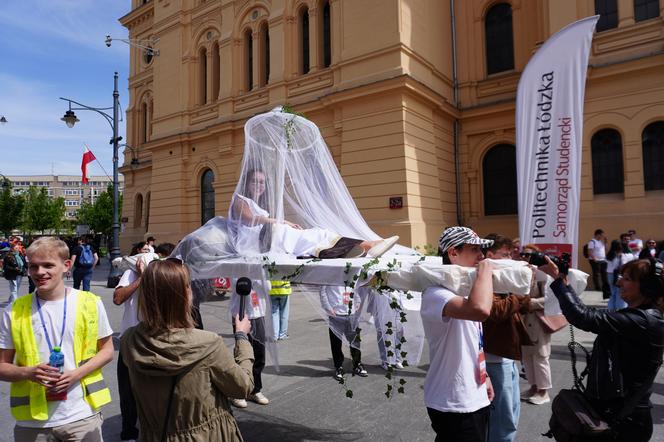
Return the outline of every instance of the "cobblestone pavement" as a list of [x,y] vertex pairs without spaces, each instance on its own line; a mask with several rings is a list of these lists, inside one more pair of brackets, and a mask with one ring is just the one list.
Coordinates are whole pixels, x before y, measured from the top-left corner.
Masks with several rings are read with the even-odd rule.
[[[291,299],[289,330],[290,339],[278,342],[279,372],[269,361],[264,373],[264,392],[271,404],[263,406],[252,403],[245,410],[234,410],[245,441],[432,441],[434,437],[423,403],[423,384],[428,364],[428,355],[425,347],[419,366],[403,370],[403,377],[407,380],[406,393],[388,401],[384,395],[386,380],[379,364],[374,333],[364,333],[363,338],[363,360],[369,373],[367,378],[349,377],[348,382],[354,394],[353,399],[347,399],[341,386],[332,379],[332,362],[327,331],[324,322],[300,292],[305,287],[297,287]],[[540,435],[547,430],[551,404],[536,406],[523,403],[517,441],[548,441]],[[565,330],[553,335],[551,363],[554,391],[571,386],[572,378],[567,345],[569,334]],[[104,376],[111,388],[114,401],[104,408],[104,436],[107,441],[119,441],[120,415],[116,376],[117,352],[114,361],[104,368]],[[202,315],[206,329],[219,333],[232,345],[232,334],[227,312],[228,299],[215,297],[202,305]],[[119,330],[123,309],[112,304],[112,290],[105,288],[108,265],[96,269],[91,290],[103,298],[113,330]],[[652,440],[664,441],[664,369],[657,378],[653,393],[655,432]],[[14,422],[9,411],[9,384],[0,382],[0,441],[10,441]],[[587,291],[583,296],[587,303],[601,305],[601,293]],[[7,282],[0,278],[0,307],[4,306],[9,293]],[[593,335],[578,331],[576,339],[590,349]],[[27,281],[23,282],[22,292],[27,291]]]

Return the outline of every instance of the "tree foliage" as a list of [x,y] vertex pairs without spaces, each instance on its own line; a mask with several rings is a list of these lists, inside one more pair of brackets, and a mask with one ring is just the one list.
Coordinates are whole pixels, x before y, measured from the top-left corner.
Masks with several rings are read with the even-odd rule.
[[[79,224],[88,225],[91,231],[106,235],[110,235],[112,231],[113,217],[113,188],[110,184],[105,192],[100,194],[93,203],[86,202],[82,204],[78,212],[78,220]],[[120,195],[118,213],[121,213],[122,207],[122,195]]]
[[11,183],[9,180],[3,180],[0,190],[0,232],[4,233],[7,237],[12,233],[10,232],[21,225],[22,213],[24,205],[24,198],[21,194],[13,195]]
[[25,194],[25,204],[23,214],[23,228],[27,233],[31,233],[38,231],[43,234],[45,231],[53,228],[53,217],[55,212],[52,207],[52,203],[49,199],[46,188],[38,188],[34,186],[30,186]]

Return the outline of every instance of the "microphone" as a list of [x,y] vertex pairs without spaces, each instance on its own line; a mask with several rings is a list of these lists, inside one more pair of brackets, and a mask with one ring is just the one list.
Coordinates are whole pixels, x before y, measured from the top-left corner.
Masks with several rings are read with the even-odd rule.
[[244,316],[245,304],[245,300],[244,298],[250,294],[252,289],[252,283],[250,279],[245,277],[242,277],[237,280],[236,285],[236,293],[240,296],[239,319],[243,320]]

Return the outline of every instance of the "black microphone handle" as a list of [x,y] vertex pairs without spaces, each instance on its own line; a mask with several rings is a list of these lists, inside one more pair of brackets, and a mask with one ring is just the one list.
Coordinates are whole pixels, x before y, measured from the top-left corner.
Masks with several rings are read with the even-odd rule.
[[245,296],[243,295],[238,295],[240,301],[239,314],[239,320],[242,321],[244,317],[245,303]]

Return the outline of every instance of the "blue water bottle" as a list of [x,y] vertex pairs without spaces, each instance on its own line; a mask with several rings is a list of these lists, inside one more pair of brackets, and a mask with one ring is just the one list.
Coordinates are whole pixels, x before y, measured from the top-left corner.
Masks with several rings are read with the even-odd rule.
[[[61,351],[61,347],[55,346],[50,354],[49,361],[49,365],[59,369],[61,375],[64,371],[64,355]],[[67,396],[67,391],[65,390],[61,392],[55,393],[51,389],[47,389],[46,394],[47,401],[59,401],[66,400]]]

